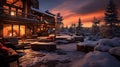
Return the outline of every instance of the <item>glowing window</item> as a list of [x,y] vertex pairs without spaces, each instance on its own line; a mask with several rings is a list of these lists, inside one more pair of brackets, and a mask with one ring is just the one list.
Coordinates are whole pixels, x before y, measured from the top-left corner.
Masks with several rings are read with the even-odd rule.
[[21,0],[7,0],[7,1],[8,4],[12,4],[16,6],[23,7],[23,4]]
[[13,35],[11,34],[12,32],[12,25],[8,24],[4,24],[6,25],[3,25],[3,35],[4,37],[9,36]]
[[3,6],[4,10],[4,13],[9,14],[9,7],[7,6]]
[[24,25],[20,25],[20,36],[24,36],[25,34],[25,26]]
[[18,15],[21,16],[22,14],[22,10],[18,9]]

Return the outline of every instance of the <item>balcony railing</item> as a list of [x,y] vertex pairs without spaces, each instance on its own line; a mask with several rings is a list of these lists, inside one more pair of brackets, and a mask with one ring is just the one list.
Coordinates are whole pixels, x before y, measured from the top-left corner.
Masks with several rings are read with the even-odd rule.
[[29,19],[38,20],[39,18],[40,17],[36,15],[23,12],[14,11],[14,10],[5,9],[0,7],[0,12],[3,12],[1,14],[5,16],[11,16],[19,18]]

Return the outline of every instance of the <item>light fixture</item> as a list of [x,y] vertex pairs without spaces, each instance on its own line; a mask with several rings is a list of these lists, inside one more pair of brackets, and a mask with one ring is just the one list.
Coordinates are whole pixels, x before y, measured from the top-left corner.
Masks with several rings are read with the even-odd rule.
[[11,11],[11,16],[15,16],[15,12],[13,11]]

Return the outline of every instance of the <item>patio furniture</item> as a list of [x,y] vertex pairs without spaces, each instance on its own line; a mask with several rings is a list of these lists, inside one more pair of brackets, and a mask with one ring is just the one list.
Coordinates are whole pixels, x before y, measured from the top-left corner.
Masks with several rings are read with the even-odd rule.
[[77,51],[78,51],[87,52],[85,53],[92,51],[94,51],[94,47],[97,45],[97,41],[86,41],[88,42],[83,42],[77,43],[76,48],[77,46]]
[[55,39],[57,43],[61,43],[66,44],[70,43],[75,42],[74,38],[73,37],[69,35],[61,34],[62,35],[57,35]]
[[31,48],[34,50],[43,50],[52,51],[56,50],[56,43],[54,42],[34,42],[32,43],[31,44]]
[[14,37],[5,37],[7,38],[3,38],[3,44],[7,47],[11,48],[15,50],[22,49],[24,49],[24,44],[18,44],[18,38]]
[[47,36],[45,37],[39,37],[37,38],[39,42],[51,42],[55,41],[51,38]]

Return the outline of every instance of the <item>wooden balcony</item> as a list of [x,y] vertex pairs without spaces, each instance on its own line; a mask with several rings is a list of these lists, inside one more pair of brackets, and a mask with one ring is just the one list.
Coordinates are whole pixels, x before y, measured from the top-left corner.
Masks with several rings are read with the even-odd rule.
[[0,18],[5,21],[12,21],[10,20],[15,21],[27,22],[25,23],[29,22],[27,23],[32,22],[39,22],[39,17],[37,15],[29,14],[24,12],[20,12],[7,9],[1,8],[0,9]]

